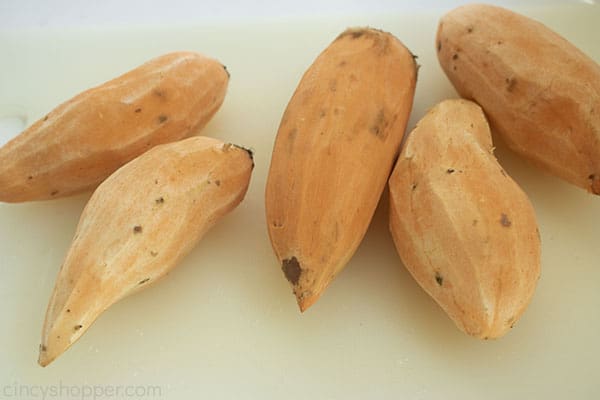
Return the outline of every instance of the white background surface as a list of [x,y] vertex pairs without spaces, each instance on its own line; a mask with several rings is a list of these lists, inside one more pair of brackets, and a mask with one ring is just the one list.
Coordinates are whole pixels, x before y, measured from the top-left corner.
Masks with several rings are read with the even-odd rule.
[[[348,16],[366,14],[373,15],[384,13],[404,13],[443,7],[450,8],[469,1],[436,0],[414,1],[390,0],[314,0],[292,1],[262,0],[251,1],[239,0],[207,1],[181,0],[92,0],[88,1],[68,0],[41,1],[37,0],[3,0],[0,4],[0,29],[26,27],[104,26],[176,23],[194,22],[268,19],[273,18],[328,16]],[[487,3],[511,6],[522,4],[535,5],[552,5],[568,3],[596,4],[596,0],[563,1],[551,0],[539,0],[519,1],[515,0],[501,1],[495,0]]]
[[[301,315],[271,250],[264,220],[263,194],[270,153],[281,115],[303,71],[339,32],[349,25],[370,25],[393,32],[419,57],[420,71],[410,128],[433,103],[456,95],[436,62],[433,41],[438,18],[456,2],[422,2],[417,5],[404,2],[266,2],[250,5],[245,2],[69,2],[0,1],[0,118],[30,124],[60,102],[164,52],[182,49],[199,50],[225,62],[232,76],[224,106],[202,133],[251,147],[256,151],[256,166],[246,200],[207,235],[189,257],[162,282],[109,308],[73,348],[44,370],[36,364],[38,344],[46,305],[57,273],[88,194],[55,201],[23,204],[0,204],[0,313],[4,330],[0,330],[0,398],[42,398],[41,390],[68,388],[71,398],[80,398],[85,387],[97,386],[105,398],[158,398],[108,395],[113,387],[158,385],[164,399],[198,398],[217,399],[245,398],[328,399],[394,398],[411,399],[596,399],[599,393],[600,279],[600,216],[600,200],[532,168],[496,142],[500,161],[530,196],[538,215],[543,246],[542,277],[531,305],[513,331],[499,341],[481,342],[462,335],[408,275],[396,254],[387,227],[387,201],[385,196],[365,240],[349,264],[316,305]],[[563,6],[540,1],[528,5],[508,4],[546,23],[600,62],[600,7],[579,1]],[[12,389],[29,389],[31,396],[15,396]]]

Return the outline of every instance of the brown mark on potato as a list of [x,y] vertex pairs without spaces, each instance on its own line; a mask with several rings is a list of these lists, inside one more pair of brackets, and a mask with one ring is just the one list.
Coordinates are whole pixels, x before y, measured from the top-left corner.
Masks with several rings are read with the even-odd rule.
[[161,195],[161,197],[157,198],[155,201],[156,204],[162,204],[164,203],[164,199]]
[[588,176],[588,180],[589,178],[591,182],[590,185],[590,190],[593,194],[600,195],[600,174],[591,174]]
[[453,60],[457,60],[459,58],[458,53],[455,53],[452,57]]
[[75,331],[80,330],[83,326],[80,324],[76,325],[75,324],[74,329]]
[[158,122],[162,124],[163,123],[167,121],[168,120],[168,116],[164,115],[159,115],[158,120]]
[[512,223],[509,219],[507,215],[508,214],[502,213],[501,215],[500,222],[502,226],[506,227],[510,227],[512,224]]
[[443,278],[440,274],[440,273],[436,271],[435,276],[436,283],[440,286],[444,285],[443,284]]
[[385,113],[383,109],[380,109],[376,116],[374,121],[369,129],[371,133],[372,133],[384,141],[387,135],[386,129],[388,122],[386,119]]
[[142,231],[142,227],[143,226],[138,225],[134,226],[133,231],[135,234],[143,232]]
[[141,285],[149,281],[150,279],[151,278],[146,278],[138,282],[138,285]]
[[282,269],[287,280],[294,285],[298,284],[299,280],[302,270],[298,261],[295,256],[291,258],[283,260],[282,265]]
[[442,44],[440,40],[438,40],[437,45],[437,51],[440,52],[442,48]]
[[288,136],[287,147],[288,153],[293,153],[294,149],[295,140],[297,136],[298,132],[298,128],[294,127],[288,131]]
[[154,95],[162,99],[164,99],[166,98],[166,94],[164,90],[159,89],[155,89],[153,92]]
[[517,82],[515,78],[506,78],[505,81],[506,85],[506,89],[508,92],[512,92],[514,89]]
[[141,108],[137,108],[133,111],[136,113],[139,113],[143,110]]

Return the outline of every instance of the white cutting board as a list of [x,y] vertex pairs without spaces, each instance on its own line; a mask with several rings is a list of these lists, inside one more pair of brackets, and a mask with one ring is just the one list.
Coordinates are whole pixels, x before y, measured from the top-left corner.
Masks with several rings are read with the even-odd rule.
[[[111,307],[70,350],[45,369],[36,364],[42,321],[55,278],[89,194],[60,200],[25,204],[0,204],[0,398],[51,398],[93,398],[104,398],[223,399],[233,398],[338,399],[391,398],[418,399],[597,399],[600,394],[600,245],[600,199],[530,167],[496,142],[498,159],[530,196],[537,212],[543,244],[542,273],[533,301],[515,328],[500,341],[480,341],[463,335],[412,279],[398,258],[387,228],[387,201],[385,197],[358,252],[320,300],[302,316],[271,249],[265,224],[263,194],[272,146],[282,113],[305,68],[347,25],[371,25],[394,33],[418,56],[421,66],[410,128],[436,102],[456,94],[438,66],[433,46],[437,20],[445,10],[435,9],[408,13],[332,18],[294,18],[248,22],[135,27],[8,30],[0,33],[0,117],[29,124],[66,99],[165,52],[184,49],[200,51],[223,61],[232,75],[224,106],[202,133],[253,148],[256,165],[246,200],[203,238],[197,248],[164,281]],[[515,8],[546,23],[600,62],[600,6],[581,3],[569,6]],[[2,140],[9,134],[5,123]]]

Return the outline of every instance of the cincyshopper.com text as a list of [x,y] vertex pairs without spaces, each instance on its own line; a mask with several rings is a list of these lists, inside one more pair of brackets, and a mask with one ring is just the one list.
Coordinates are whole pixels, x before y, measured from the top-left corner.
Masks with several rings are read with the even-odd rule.
[[135,399],[159,399],[163,395],[161,386],[151,385],[90,385],[86,384],[78,385],[67,385],[61,381],[57,384],[35,385],[14,382],[11,384],[2,386],[2,390],[0,394],[0,398],[9,399],[39,399],[43,400],[50,399],[79,399],[83,400],[92,399],[109,399],[113,398],[118,399],[126,398]]

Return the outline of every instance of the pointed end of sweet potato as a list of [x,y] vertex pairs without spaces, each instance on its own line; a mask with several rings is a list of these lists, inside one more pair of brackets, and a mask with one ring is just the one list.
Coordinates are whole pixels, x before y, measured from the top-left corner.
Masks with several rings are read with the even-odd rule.
[[71,324],[68,318],[61,318],[52,324],[49,329],[45,329],[42,335],[42,339],[39,350],[38,364],[43,367],[47,366],[66,351],[72,344],[78,340],[87,329],[82,323]]
[[305,312],[305,311],[317,301],[320,296],[320,293],[316,295],[315,295],[311,292],[306,292],[305,290],[305,292],[297,294],[296,295],[297,302],[301,313]]
[[317,288],[314,281],[310,281],[304,277],[305,271],[302,266],[302,264],[295,256],[282,260],[282,270],[286,278],[292,286],[301,313],[305,311],[316,302],[322,293],[322,289]]

